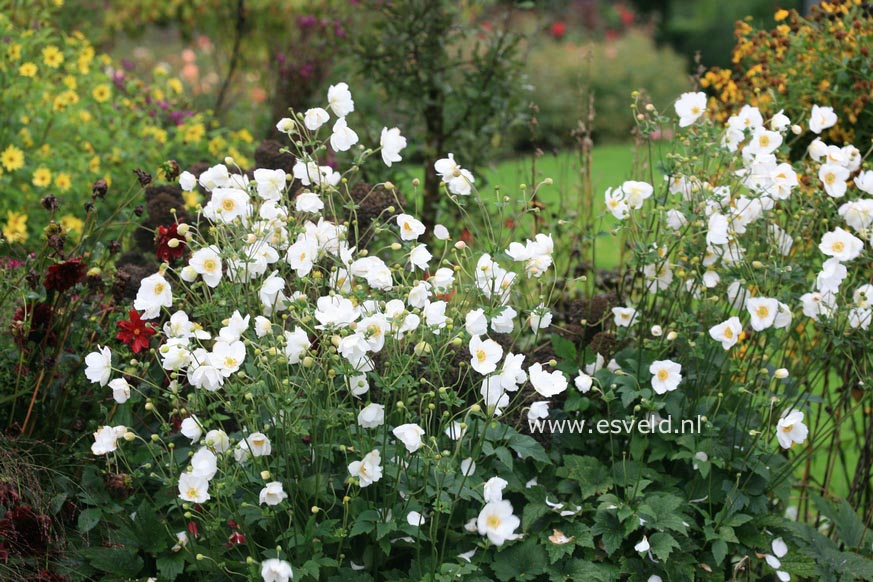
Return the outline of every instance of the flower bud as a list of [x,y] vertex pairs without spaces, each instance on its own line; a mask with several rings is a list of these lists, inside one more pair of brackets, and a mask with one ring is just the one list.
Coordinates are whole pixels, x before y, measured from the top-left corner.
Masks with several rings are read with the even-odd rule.
[[667,335],[667,339],[670,341],[674,341],[678,337],[678,333],[674,331],[670,331]]
[[651,335],[654,337],[659,337],[663,334],[663,330],[661,326],[659,325],[653,325],[651,329]]
[[463,241],[457,241],[454,246],[457,250],[464,250],[467,246],[465,242]]
[[788,377],[789,373],[787,369],[785,368],[780,368],[774,371],[774,377],[778,379],[783,379]]
[[271,477],[271,473],[267,470],[263,470],[265,471],[261,471],[260,475],[261,479],[266,480],[270,478]]

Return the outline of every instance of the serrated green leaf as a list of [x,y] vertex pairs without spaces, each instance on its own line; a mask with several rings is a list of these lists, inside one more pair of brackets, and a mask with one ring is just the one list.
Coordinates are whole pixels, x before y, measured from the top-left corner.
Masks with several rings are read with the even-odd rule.
[[553,577],[553,580],[569,581],[604,582],[612,582],[619,579],[620,569],[614,565],[591,562],[584,560],[572,560],[566,567],[557,578]]
[[500,461],[511,471],[513,468],[513,460],[512,455],[509,450],[505,447],[499,447],[495,449],[495,454],[499,461]]
[[499,552],[493,565],[495,575],[500,581],[532,580],[545,571],[548,565],[546,553],[542,546],[538,545],[536,538],[529,538],[522,543],[514,545]]
[[607,555],[611,555],[619,548],[625,537],[623,528],[614,512],[607,510],[598,510],[595,516],[595,523],[591,529],[592,535],[600,535]]
[[583,499],[606,492],[613,485],[608,468],[595,458],[588,456],[568,455],[563,458],[563,466],[556,470],[556,476],[573,480],[579,486]]
[[560,360],[566,360],[574,362],[576,361],[577,354],[576,347],[572,342],[556,334],[551,334],[551,342],[555,352],[556,357]]
[[531,437],[513,431],[507,442],[507,446],[514,451],[523,459],[532,459],[547,465],[552,463],[541,444]]
[[658,493],[647,497],[644,504],[640,508],[640,515],[646,519],[646,526],[652,528],[662,530],[671,530],[684,534],[687,529],[683,522],[687,520],[685,515],[678,509],[683,505],[684,501],[679,497],[674,495],[663,493]]
[[727,554],[728,548],[727,544],[723,539],[718,539],[713,542],[712,547],[712,552],[715,563],[718,567],[722,564]]
[[82,533],[86,533],[93,529],[100,522],[102,515],[102,510],[99,508],[90,508],[80,512],[77,522],[78,530]]
[[658,532],[649,537],[649,542],[652,552],[661,560],[667,560],[667,559],[674,549],[679,549],[680,545],[673,536],[667,533]]
[[162,581],[165,580],[174,581],[184,570],[184,556],[180,554],[172,554],[174,555],[160,557],[156,561],[156,565]]
[[835,503],[825,499],[818,495],[812,495],[813,501],[819,511],[834,523],[841,540],[850,548],[858,548],[866,536],[870,536],[866,527],[850,504],[844,500]]
[[91,547],[79,551],[95,569],[123,578],[135,577],[143,567],[143,560],[137,554],[135,549],[126,547]]

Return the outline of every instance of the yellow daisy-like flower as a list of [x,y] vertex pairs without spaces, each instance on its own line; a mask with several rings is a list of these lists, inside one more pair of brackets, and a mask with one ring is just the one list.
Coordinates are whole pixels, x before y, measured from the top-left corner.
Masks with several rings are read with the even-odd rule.
[[60,222],[64,229],[70,232],[77,234],[81,234],[84,224],[83,220],[75,216],[67,214],[61,217]]
[[64,61],[64,55],[58,48],[52,45],[44,48],[42,51],[43,59],[44,64],[52,68],[58,68]]
[[11,44],[7,50],[7,56],[11,61],[18,60],[21,56],[21,44]]
[[198,192],[194,191],[184,192],[182,194],[184,201],[185,208],[192,210],[196,209],[200,203],[200,196]]
[[72,75],[68,75],[64,77],[63,82],[66,87],[71,90],[75,90],[77,87],[77,82],[76,78]]
[[72,179],[70,174],[66,172],[59,172],[56,176],[54,182],[56,187],[60,190],[64,192],[68,191],[72,185]]
[[185,129],[184,137],[183,138],[186,143],[198,143],[202,139],[205,134],[205,126],[201,123],[196,123],[189,126]]
[[35,76],[37,72],[37,66],[31,62],[27,62],[22,64],[19,68],[19,74],[22,76],[31,78]]
[[172,78],[168,80],[168,86],[170,90],[177,94],[181,94],[183,91],[183,86],[181,81],[177,78]]
[[19,137],[26,148],[33,147],[34,143],[32,136],[28,128],[24,127],[19,130]]
[[13,145],[9,145],[0,155],[0,161],[7,171],[14,171],[21,168],[24,164],[25,159],[24,154],[20,149]]
[[51,172],[48,168],[41,166],[34,172],[32,180],[33,185],[41,188],[45,188],[51,184],[52,178]]
[[68,104],[67,101],[62,94],[57,96],[56,96],[53,102],[52,106],[52,110],[56,112],[60,112],[65,110]]
[[93,173],[98,173],[100,170],[100,157],[95,155],[89,163],[89,170]]
[[251,133],[246,129],[241,129],[234,134],[236,138],[246,143],[253,143],[253,137]]
[[3,234],[8,241],[12,243],[26,241],[28,237],[27,228],[27,215],[19,212],[11,210],[7,212],[7,221],[2,230]]
[[108,84],[100,84],[95,87],[92,92],[92,96],[97,102],[102,103],[107,101],[111,96],[111,89]]
[[789,11],[784,9],[780,9],[775,12],[774,17],[775,22],[779,22],[785,19],[790,15]]
[[210,154],[215,157],[224,152],[226,148],[227,144],[226,140],[220,136],[216,136],[210,140],[208,147]]
[[79,118],[81,122],[85,124],[89,123],[92,119],[93,118],[90,112],[83,110],[79,112]]

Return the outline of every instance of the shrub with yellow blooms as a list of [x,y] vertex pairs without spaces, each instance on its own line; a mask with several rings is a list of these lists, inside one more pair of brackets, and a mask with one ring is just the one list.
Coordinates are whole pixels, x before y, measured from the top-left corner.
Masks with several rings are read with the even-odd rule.
[[[813,104],[827,100],[843,122],[825,132],[821,138],[844,144],[853,144],[863,152],[869,147],[873,125],[873,79],[870,52],[873,45],[873,6],[860,0],[831,0],[814,7],[806,18],[793,10],[780,9],[774,15],[775,26],[771,30],[753,28],[747,21],[736,22],[737,43],[732,53],[731,69],[713,68],[702,77],[701,85],[710,95],[710,106],[718,111],[718,118],[723,121],[746,105],[757,106],[765,116],[776,114],[779,109],[806,129],[811,121],[801,114],[808,112]],[[792,147],[793,158],[804,153],[810,141],[798,139]]]
[[[51,194],[60,197],[69,212],[89,200],[92,182],[99,179],[128,182],[135,167],[159,175],[159,164],[170,156],[185,166],[210,158],[216,142],[246,166],[252,135],[212,127],[209,113],[193,113],[181,82],[160,71],[149,84],[106,55],[101,55],[82,33],[53,27],[60,3],[27,0],[0,14],[0,87],[0,109],[5,113],[0,132],[0,227],[7,242],[23,243],[46,226],[43,213],[32,212],[42,197]],[[76,235],[76,221],[68,221],[66,225]]]

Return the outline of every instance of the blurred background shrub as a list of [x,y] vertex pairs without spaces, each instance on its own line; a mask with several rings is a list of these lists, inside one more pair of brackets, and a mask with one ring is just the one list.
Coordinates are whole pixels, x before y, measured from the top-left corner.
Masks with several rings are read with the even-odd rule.
[[[608,141],[628,141],[635,126],[630,106],[632,90],[644,90],[655,105],[666,107],[680,93],[691,86],[685,73],[687,61],[669,47],[656,47],[652,37],[643,30],[634,29],[616,38],[587,42],[544,40],[532,47],[529,55],[528,78],[531,88],[531,100],[538,105],[538,131],[541,143],[549,147],[567,146],[571,142],[576,120],[584,117],[587,92],[593,93],[595,114],[594,135],[596,139]],[[524,136],[519,136],[518,147],[523,147]]]
[[[869,148],[873,122],[873,65],[869,56],[873,43],[873,6],[854,0],[833,0],[814,7],[806,18],[795,11],[778,10],[766,26],[756,28],[744,20],[736,23],[736,45],[731,53],[730,67],[713,67],[702,79],[702,85],[712,96],[711,102],[723,120],[747,103],[758,106],[766,116],[775,113],[773,103],[777,98],[786,115],[805,126],[808,122],[808,112],[813,104],[828,102],[842,122],[822,135],[822,139],[838,143],[852,143],[863,152]],[[812,138],[808,135],[794,144],[794,157],[803,155]]]

